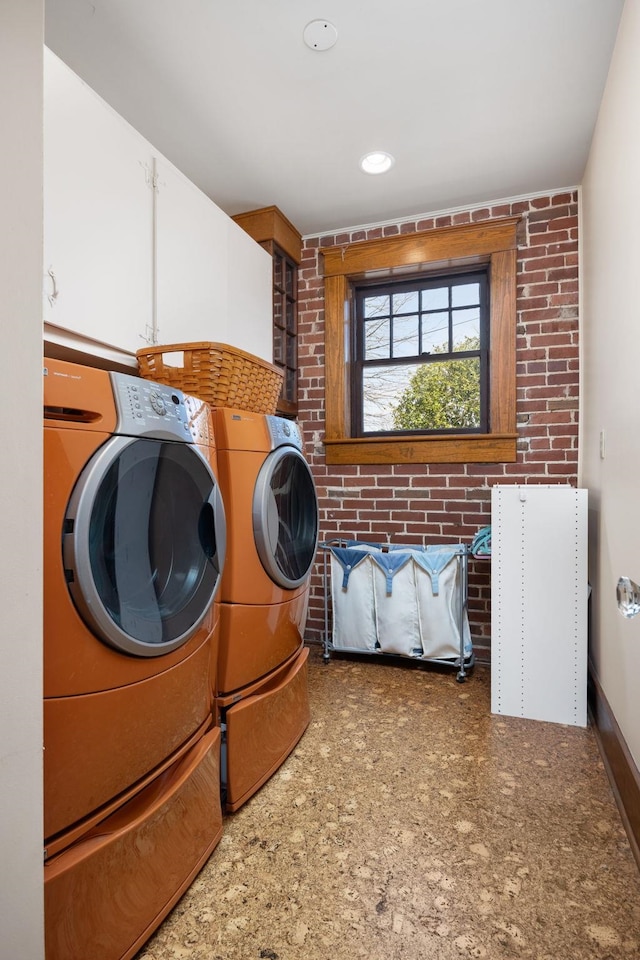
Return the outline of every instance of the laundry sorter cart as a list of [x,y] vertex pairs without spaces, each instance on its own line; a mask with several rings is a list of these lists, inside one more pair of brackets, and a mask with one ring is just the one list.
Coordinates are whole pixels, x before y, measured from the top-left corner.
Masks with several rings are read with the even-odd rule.
[[[468,547],[463,544],[435,544],[426,547],[376,543],[337,539],[320,544],[323,554],[324,628],[324,661],[328,662],[332,651],[358,654],[400,656],[457,669],[457,681],[463,682],[474,661],[467,611],[468,579]],[[331,633],[328,627],[331,612]]]

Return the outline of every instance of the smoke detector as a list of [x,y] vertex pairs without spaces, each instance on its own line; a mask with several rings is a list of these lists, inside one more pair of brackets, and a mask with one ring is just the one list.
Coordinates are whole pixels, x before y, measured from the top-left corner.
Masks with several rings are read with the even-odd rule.
[[303,34],[303,38],[306,45],[311,49],[319,52],[327,50],[334,46],[337,40],[337,29],[333,24],[325,20],[314,20],[306,25]]

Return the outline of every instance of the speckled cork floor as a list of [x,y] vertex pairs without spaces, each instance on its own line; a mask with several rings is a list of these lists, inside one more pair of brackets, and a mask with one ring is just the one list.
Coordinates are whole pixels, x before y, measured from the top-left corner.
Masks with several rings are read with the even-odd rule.
[[465,685],[456,683],[454,673],[426,672],[363,660],[334,659],[325,666],[319,646],[310,648],[311,724],[293,754],[254,798],[226,820],[223,839],[193,884],[136,960],[353,960],[459,960],[465,958],[560,960],[636,960],[640,955],[640,880],[591,730],[490,715],[490,671],[479,666]]

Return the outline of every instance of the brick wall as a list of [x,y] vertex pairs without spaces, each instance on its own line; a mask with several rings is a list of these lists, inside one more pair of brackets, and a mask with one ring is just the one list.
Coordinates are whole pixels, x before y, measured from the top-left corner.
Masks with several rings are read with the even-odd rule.
[[[578,225],[576,193],[560,193],[447,215],[305,240],[299,277],[299,419],[306,439],[306,452],[315,478],[319,500],[321,541],[344,535],[402,543],[470,541],[479,527],[490,523],[491,487],[493,483],[577,483],[579,362],[578,355]],[[322,247],[516,215],[523,217],[518,231],[517,304],[517,417],[519,437],[516,464],[439,464],[326,466],[324,451],[324,320]],[[481,661],[490,658],[490,581],[488,561],[470,561],[469,615],[476,656]],[[320,640],[324,626],[321,568],[320,561],[312,579],[307,639]]]

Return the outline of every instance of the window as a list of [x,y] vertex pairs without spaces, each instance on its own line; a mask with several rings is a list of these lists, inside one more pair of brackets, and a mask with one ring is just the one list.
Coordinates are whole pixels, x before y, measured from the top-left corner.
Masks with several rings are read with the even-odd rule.
[[[505,218],[323,249],[325,273],[325,391],[326,413],[325,447],[327,464],[457,462],[515,462],[516,454],[515,328],[516,324],[516,228],[519,218]],[[451,416],[442,425],[423,419],[418,426],[389,429],[389,420],[373,422],[371,408],[374,371],[406,370],[414,363],[421,368],[435,368],[435,363],[464,363],[468,378],[478,384],[480,408],[477,420],[457,424]],[[463,310],[479,308],[479,346],[461,350],[464,330],[471,331],[474,321]],[[462,302],[472,291],[459,289],[478,283],[477,300],[472,304]],[[406,311],[399,300],[396,308],[393,295],[405,293]],[[437,327],[446,325],[448,334],[439,342]],[[402,400],[396,391],[396,405]],[[460,327],[455,321],[459,310]]]
[[283,387],[279,403],[279,412],[283,414],[297,413],[297,380],[298,376],[297,343],[297,264],[274,243],[272,252],[273,262],[273,362],[282,368],[284,373]]
[[453,275],[425,276],[414,280],[355,286],[355,321],[352,326],[354,367],[352,382],[352,436],[361,436],[387,433],[488,432],[488,291],[487,272],[483,271]]

